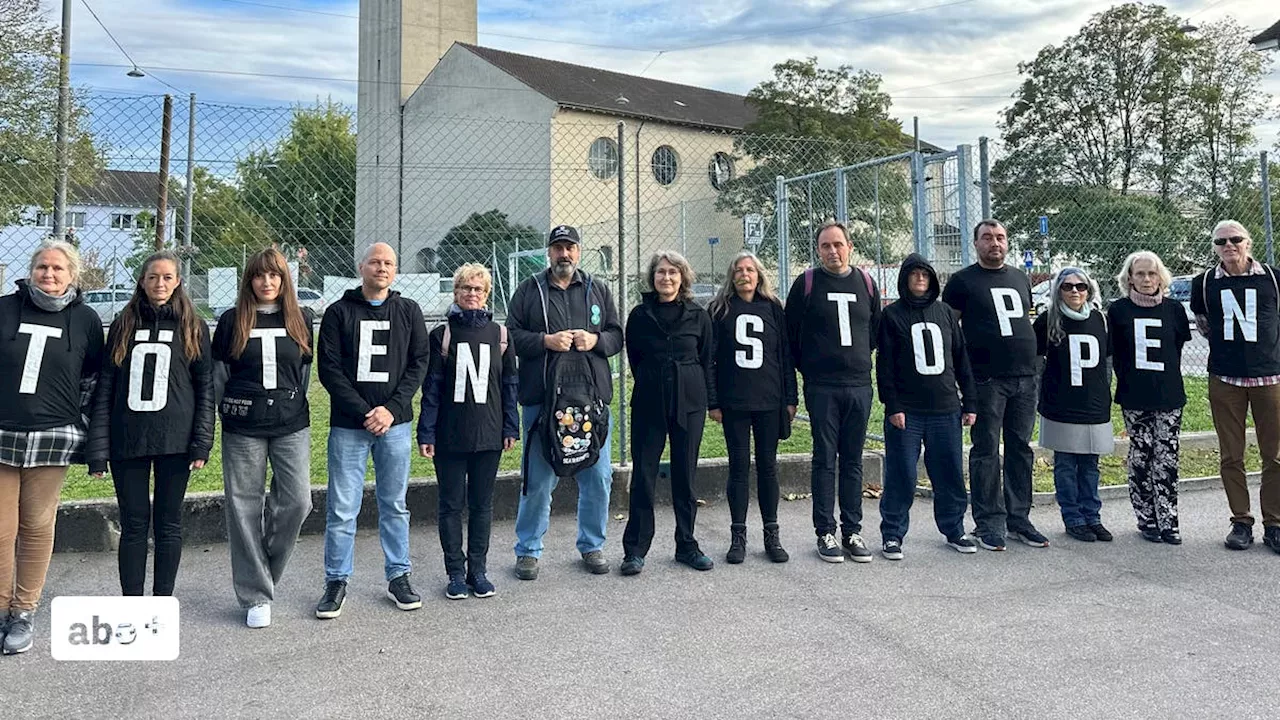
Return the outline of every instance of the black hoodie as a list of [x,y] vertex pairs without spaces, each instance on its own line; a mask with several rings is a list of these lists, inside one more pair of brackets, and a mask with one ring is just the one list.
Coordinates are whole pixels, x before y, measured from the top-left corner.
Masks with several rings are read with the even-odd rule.
[[[86,452],[90,472],[105,472],[108,461],[179,454],[186,455],[190,461],[209,459],[214,436],[213,363],[207,326],[200,322],[200,356],[187,362],[181,328],[171,305],[157,307],[145,302],[140,305],[140,317],[121,366],[115,366],[110,357],[104,357],[104,369],[96,389]],[[121,330],[123,314],[111,325],[105,352],[110,353]]]
[[[976,412],[976,387],[962,333],[953,310],[939,299],[940,285],[936,271],[922,256],[913,253],[902,262],[898,280],[899,299],[885,309],[879,328],[877,371],[878,386],[886,417],[897,413],[940,414]],[[915,269],[927,270],[930,280],[929,288],[923,297],[915,297],[908,288],[910,272]]]
[[691,302],[677,300],[671,303],[659,303],[655,292],[642,294],[642,303],[631,310],[627,321],[625,341],[628,362],[635,379],[631,402],[633,417],[661,422],[661,418],[673,418],[682,427],[688,414],[718,406],[713,362],[714,338],[709,316],[704,309]]
[[29,432],[83,423],[82,413],[88,409],[82,402],[82,388],[96,380],[102,363],[104,336],[100,317],[84,303],[80,290],[67,307],[58,312],[49,312],[36,306],[30,297],[31,291],[24,280],[18,280],[18,291],[0,298],[0,429],[21,432]]
[[363,430],[367,413],[378,406],[385,406],[393,415],[393,425],[413,420],[413,399],[427,372],[429,357],[428,334],[423,315],[417,303],[392,290],[381,304],[373,305],[364,297],[360,288],[353,288],[327,309],[321,323],[318,358],[318,376],[331,398],[330,426]]

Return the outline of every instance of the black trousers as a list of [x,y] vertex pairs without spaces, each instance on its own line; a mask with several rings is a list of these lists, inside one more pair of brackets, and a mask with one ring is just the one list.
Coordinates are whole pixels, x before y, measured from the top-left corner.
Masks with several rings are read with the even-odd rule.
[[[122,594],[126,596],[142,596],[145,586],[149,528],[154,534],[155,551],[152,588],[154,596],[171,596],[173,592],[182,552],[181,517],[183,502],[190,475],[190,460],[186,454],[168,455],[113,461],[111,467],[119,508],[121,532],[118,557]],[[153,467],[155,479],[154,504],[151,495],[151,478]]]
[[736,411],[724,409],[722,413],[723,427],[728,454],[729,474],[726,493],[733,525],[745,525],[749,500],[749,482],[751,454],[751,435],[755,439],[757,483],[757,497],[763,524],[776,523],[779,500],[779,490],[777,474],[777,451],[781,426],[780,409],[760,411]]
[[[501,450],[461,453],[437,452],[434,459],[438,485],[438,529],[446,571],[449,576],[486,573],[486,560],[490,542],[494,487],[501,456]],[[467,549],[464,557],[462,546],[462,510],[467,509]]]
[[655,534],[654,491],[661,457],[669,437],[670,443],[671,492],[676,523],[675,536],[676,554],[700,551],[694,535],[697,507],[694,486],[696,468],[706,415],[705,409],[686,414],[682,428],[675,419],[641,413],[632,414],[631,447],[634,464],[630,490],[630,513],[623,537],[624,553],[628,556],[646,557]]
[[861,532],[863,488],[862,459],[873,395],[871,386],[834,386],[809,384],[804,389],[813,442],[811,476],[814,527],[817,537],[836,532],[835,504],[838,493],[840,509],[840,525],[844,536]]

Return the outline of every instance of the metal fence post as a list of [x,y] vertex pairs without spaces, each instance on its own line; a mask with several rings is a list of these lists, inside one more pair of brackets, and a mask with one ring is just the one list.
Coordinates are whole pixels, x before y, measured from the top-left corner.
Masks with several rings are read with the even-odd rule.
[[970,224],[968,199],[970,195],[971,185],[971,170],[970,166],[971,156],[971,149],[969,145],[962,144],[957,147],[958,220],[960,240],[960,259],[962,268],[971,264],[970,255],[970,244],[965,241],[965,235]]
[[1260,155],[1261,168],[1260,172],[1261,182],[1263,220],[1266,254],[1268,264],[1274,264],[1274,249],[1273,226],[1269,179],[1269,160],[1267,151],[1262,151]]
[[911,156],[912,180],[913,227],[912,232],[916,252],[927,257],[925,249],[927,237],[926,185],[924,155],[919,152],[913,152]]
[[790,287],[789,280],[789,228],[787,190],[784,176],[778,174],[775,179],[775,220],[778,251],[779,289],[784,292]]
[[835,180],[836,204],[835,208],[836,220],[843,224],[847,224],[848,220],[848,208],[847,189],[845,173],[843,169],[837,169],[835,173]]
[[[620,324],[625,324],[628,312],[628,290],[627,286],[625,240],[625,188],[624,184],[625,172],[624,168],[625,158],[625,123],[620,120],[617,124],[618,159],[617,182],[617,213],[618,271],[619,285],[617,297]],[[618,354],[618,382],[619,414],[618,420],[619,438],[619,454],[620,464],[627,465],[627,454],[627,366],[625,354]]]
[[[979,161],[980,165],[979,174],[982,219],[992,218],[991,201],[988,138],[984,136],[979,138]],[[970,230],[967,227],[961,229],[966,233]]]

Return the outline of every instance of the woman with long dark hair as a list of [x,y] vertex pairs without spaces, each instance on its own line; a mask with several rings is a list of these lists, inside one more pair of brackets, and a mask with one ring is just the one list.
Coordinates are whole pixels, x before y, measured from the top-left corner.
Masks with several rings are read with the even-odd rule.
[[[310,439],[308,391],[314,344],[313,319],[309,311],[301,309],[285,255],[272,247],[248,257],[240,284],[236,306],[222,314],[214,334],[215,384],[223,426],[222,457],[226,513],[234,590],[250,628],[268,627],[276,587],[295,547],[300,528],[312,508],[310,488]],[[266,486],[268,462],[273,472],[269,494]]]
[[630,368],[635,379],[631,404],[631,444],[634,463],[630,497],[630,514],[623,536],[624,560],[620,569],[625,576],[641,573],[655,532],[653,494],[661,457],[669,438],[671,446],[671,490],[676,523],[675,540],[677,561],[701,571],[712,570],[714,562],[702,552],[694,536],[697,506],[693,485],[708,405],[715,405],[715,378],[712,365],[714,338],[709,315],[693,301],[691,287],[695,276],[686,258],[673,251],[660,251],[651,258],[646,276],[652,291],[644,293],[642,303],[631,311],[626,327],[625,344]]
[[[155,555],[152,590],[155,596],[173,595],[182,550],[181,523],[182,506],[192,469],[202,468],[209,459],[214,435],[212,364],[208,329],[184,290],[179,258],[171,251],[158,251],[144,260],[133,297],[111,326],[106,343],[106,363],[95,397],[87,451],[90,474],[102,478],[109,464],[119,505],[121,533],[118,555],[122,594],[141,597],[145,587],[149,525],[154,532]],[[150,488],[153,470],[155,475],[154,504]]]
[[82,462],[86,433],[85,418],[102,362],[103,337],[101,319],[84,303],[78,285],[81,264],[78,249],[62,240],[42,244],[31,257],[28,280],[19,280],[17,292],[0,297],[0,433],[0,635],[5,656],[25,652],[33,646],[33,622],[51,558],[60,493],[69,465]]
[[763,543],[766,554],[773,562],[785,562],[790,558],[780,541],[777,513],[779,498],[776,457],[779,443],[798,409],[798,388],[787,337],[783,306],[772,290],[766,273],[754,254],[745,250],[731,261],[724,283],[708,307],[714,333],[716,352],[713,358],[718,395],[716,404],[710,405],[709,416],[723,425],[729,460],[729,477],[726,490],[731,516],[731,539],[726,561],[733,565],[745,560],[752,434],[755,439],[758,502],[763,524]]

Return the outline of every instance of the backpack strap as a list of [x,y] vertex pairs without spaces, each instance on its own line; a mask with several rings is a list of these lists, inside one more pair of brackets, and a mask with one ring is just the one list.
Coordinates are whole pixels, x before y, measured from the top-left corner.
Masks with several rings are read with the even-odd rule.
[[860,266],[857,267],[863,279],[869,295],[872,299],[877,301],[879,300],[878,293],[876,292],[873,278],[867,270]]
[[812,292],[814,281],[813,268],[808,268],[803,271],[804,288],[803,293],[806,300],[808,299]]

